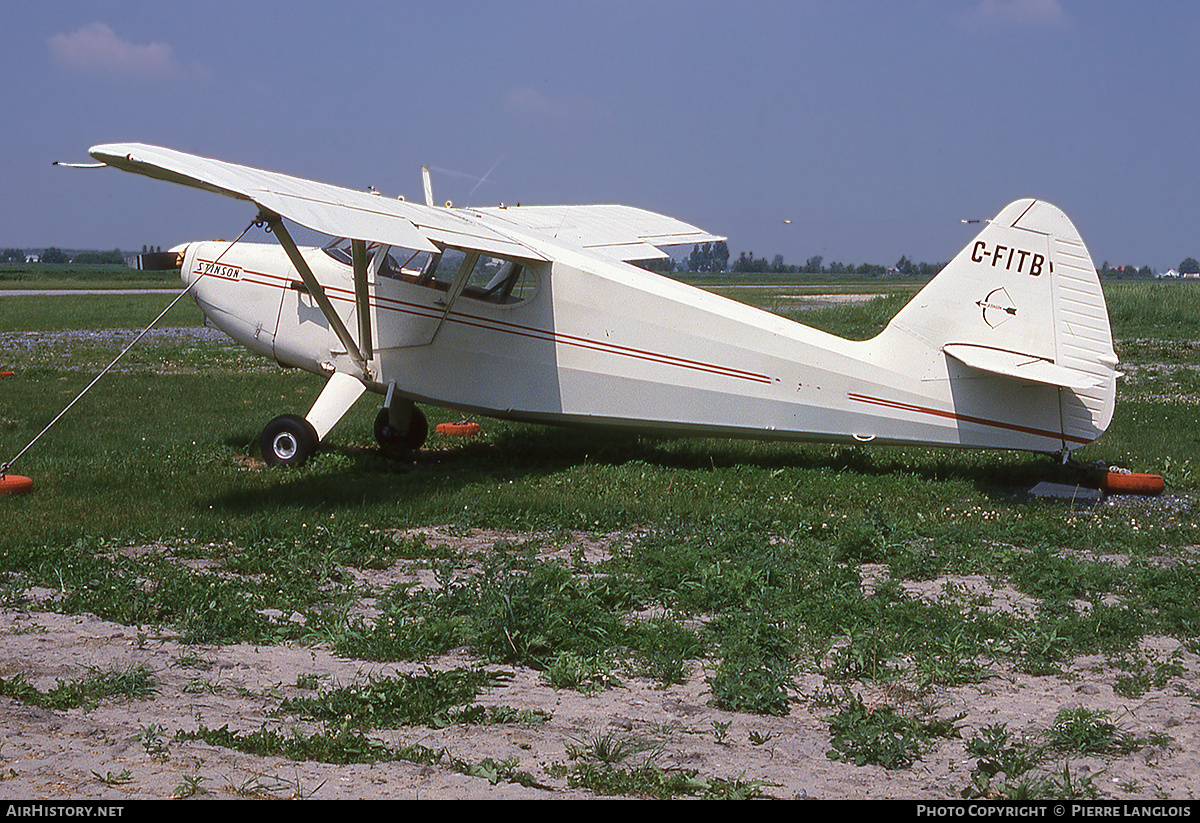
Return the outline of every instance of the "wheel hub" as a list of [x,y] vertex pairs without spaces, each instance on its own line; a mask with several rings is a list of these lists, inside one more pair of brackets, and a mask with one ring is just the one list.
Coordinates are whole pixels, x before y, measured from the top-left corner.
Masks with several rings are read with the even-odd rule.
[[294,457],[298,450],[298,445],[296,439],[289,433],[285,432],[277,435],[272,444],[274,454],[281,460],[288,460]]

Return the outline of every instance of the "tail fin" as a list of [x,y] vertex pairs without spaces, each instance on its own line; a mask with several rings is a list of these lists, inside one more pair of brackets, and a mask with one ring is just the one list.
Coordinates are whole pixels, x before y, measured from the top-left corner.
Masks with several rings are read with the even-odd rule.
[[1064,448],[1091,441],[1106,429],[1113,415],[1117,359],[1114,352],[1106,304],[1092,260],[1078,232],[1062,211],[1045,202],[1022,199],[1008,206],[890,322],[885,335],[911,335],[973,371],[1058,387]]

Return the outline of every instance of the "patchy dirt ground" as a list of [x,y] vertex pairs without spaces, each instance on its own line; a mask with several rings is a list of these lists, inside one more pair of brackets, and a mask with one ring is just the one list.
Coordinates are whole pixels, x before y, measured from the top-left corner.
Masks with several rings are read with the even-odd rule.
[[[944,718],[963,713],[960,739],[942,740],[909,769],[891,771],[877,766],[858,767],[829,759],[828,709],[810,698],[829,688],[818,675],[800,678],[788,717],[764,717],[720,711],[710,706],[702,667],[683,685],[660,689],[652,682],[623,677],[620,685],[592,696],[552,689],[530,670],[488,666],[512,674],[506,684],[482,695],[479,703],[543,711],[551,717],[545,724],[453,726],[445,729],[405,728],[372,732],[391,747],[417,743],[471,763],[512,758],[546,788],[534,788],[407,762],[344,766],[252,756],[202,743],[177,741],[174,734],[203,726],[247,732],[266,726],[287,730],[295,719],[274,714],[281,696],[296,694],[298,678],[316,675],[335,686],[377,675],[424,669],[423,665],[372,664],[336,657],[322,647],[237,645],[199,648],[91,617],[29,610],[0,612],[4,649],[0,678],[22,675],[42,692],[83,675],[87,667],[127,669],[141,663],[154,672],[160,692],[148,700],[106,700],[87,710],[48,711],[0,697],[0,799],[273,798],[512,798],[559,799],[592,797],[551,773],[553,767],[570,765],[569,747],[609,733],[658,746],[658,765],[696,770],[701,777],[758,781],[766,797],[830,799],[881,798],[958,799],[976,762],[964,745],[981,727],[1003,723],[1016,734],[1035,734],[1049,727],[1060,708],[1080,706],[1107,711],[1122,729],[1138,736],[1167,735],[1170,745],[1144,748],[1123,758],[1071,757],[1071,775],[1091,780],[1105,798],[1192,799],[1200,786],[1200,706],[1173,683],[1132,700],[1114,692],[1116,674],[1099,658],[1077,658],[1065,676],[1037,677],[1001,671],[979,685],[943,690],[934,696]],[[956,586],[990,596],[997,608],[1022,608],[1021,597],[980,577],[951,580]],[[495,534],[452,535],[430,530],[429,541],[495,541]],[[436,669],[468,666],[477,662],[457,653],[429,664]],[[1165,639],[1146,651],[1165,659],[1177,649]],[[888,700],[903,707],[903,695],[863,694],[868,704]],[[1185,652],[1180,660],[1190,677],[1200,670],[1196,656]],[[937,596],[945,580],[913,591],[923,596]],[[583,546],[588,553],[604,551],[600,543]]]

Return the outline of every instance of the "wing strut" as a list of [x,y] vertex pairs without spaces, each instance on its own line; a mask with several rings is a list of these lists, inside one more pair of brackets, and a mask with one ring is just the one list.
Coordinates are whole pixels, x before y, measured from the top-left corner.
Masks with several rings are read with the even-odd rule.
[[[346,347],[347,352],[362,373],[363,379],[368,380],[372,379],[366,359],[339,316],[334,309],[323,288],[310,269],[279,215],[272,212],[264,212],[263,217],[272,231],[279,240],[287,255],[341,343]],[[364,245],[363,299],[365,303],[365,243]],[[358,299],[358,265],[355,266],[356,300]],[[369,330],[369,317],[365,322]],[[364,323],[360,314],[360,326]]]
[[[359,240],[351,240],[356,312],[359,334],[359,344],[363,359],[369,361],[372,357],[372,341],[368,283],[367,241]],[[383,253],[382,248],[378,254]]]

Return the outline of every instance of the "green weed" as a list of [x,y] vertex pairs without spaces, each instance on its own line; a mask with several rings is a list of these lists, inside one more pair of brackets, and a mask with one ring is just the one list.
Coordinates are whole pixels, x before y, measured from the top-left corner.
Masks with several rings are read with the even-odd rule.
[[712,704],[721,709],[765,715],[785,715],[789,712],[790,693],[794,683],[794,648],[788,629],[751,607],[750,614],[727,615],[711,628],[717,638],[715,645],[722,650],[722,656],[714,671],[706,679],[712,694]]
[[969,740],[966,747],[969,754],[977,757],[976,769],[988,780],[1001,772],[1009,778],[1018,778],[1033,768],[1042,758],[1042,748],[1031,745],[1024,741],[1014,741],[1005,723],[982,727],[979,736]]
[[569,786],[585,788],[600,796],[629,796],[659,799],[693,796],[708,799],[748,799],[760,796],[764,783],[757,781],[748,781],[741,777],[734,779],[702,778],[696,770],[664,769],[656,761],[662,750],[660,745],[638,738],[607,731],[593,735],[588,740],[568,745],[568,756],[574,762],[569,768],[557,766],[550,768],[551,775],[566,778]]
[[1022,774],[1019,778],[1009,778],[1001,773],[996,779],[989,779],[981,773],[976,773],[973,785],[963,790],[960,794],[966,798],[983,798],[1016,801],[1078,799],[1098,799],[1101,795],[1100,788],[1095,785],[1096,775],[1087,774],[1080,776],[1071,771],[1069,762],[1065,762],[1057,771],[1033,771]]
[[208,789],[203,785],[209,779],[200,775],[186,775],[182,778],[182,782],[175,787],[172,793],[172,797],[178,799],[185,799],[203,795],[208,793]]
[[107,786],[112,787],[130,784],[133,779],[129,769],[124,769],[115,775],[111,770],[102,775],[92,770],[92,775]]
[[394,593],[380,601],[381,613],[373,619],[353,618],[334,638],[334,651],[343,656],[378,661],[424,660],[453,648],[461,640],[462,633],[460,623],[453,615],[440,612],[431,607],[426,600],[412,599],[406,595]]
[[542,670],[565,651],[589,658],[608,648],[620,633],[620,624],[598,589],[572,573],[568,568],[552,562],[535,564],[525,569],[509,566],[494,566],[462,586],[472,605],[469,631],[473,648],[485,657],[496,661],[528,665]]
[[280,711],[330,723],[341,723],[355,729],[421,725],[442,728],[452,722],[452,710],[473,701],[483,690],[500,684],[504,678],[499,673],[478,669],[458,669],[437,672],[427,668],[423,674],[404,674],[393,677],[372,677],[364,683],[319,690],[316,695],[288,698],[281,703]]
[[957,737],[955,725],[964,716],[957,716],[949,720],[927,717],[923,719],[904,715],[887,705],[867,706],[859,695],[847,692],[842,707],[830,720],[831,748],[826,752],[829,759],[850,762],[860,766],[870,764],[880,765],[888,769],[904,769],[920,758],[932,737]]
[[1158,660],[1156,654],[1151,654],[1149,658],[1141,656],[1121,656],[1111,662],[1126,673],[1116,677],[1113,691],[1122,696],[1132,698],[1140,697],[1151,689],[1165,689],[1171,677],[1181,677],[1186,673],[1181,661],[1182,653],[1180,649],[1176,649],[1167,661]]
[[141,664],[125,668],[114,666],[106,670],[89,666],[88,674],[76,681],[58,680],[54,688],[45,692],[40,691],[28,683],[24,675],[0,680],[0,694],[15,698],[25,703],[49,709],[60,710],[82,707],[86,710],[93,708],[103,699],[116,697],[138,700],[151,698],[159,689],[151,671]]
[[1057,798],[1094,798],[1100,795],[1094,782],[1096,775],[1080,776],[1071,772],[1069,760],[1060,769],[1047,771],[1043,764],[1054,755],[1082,755],[1123,756],[1150,746],[1166,746],[1170,741],[1158,733],[1143,738],[1122,730],[1109,720],[1110,712],[1078,707],[1061,709],[1050,727],[1035,735],[1015,739],[1004,724],[983,727],[978,736],[967,742],[966,751],[977,758],[972,783],[961,792],[964,797],[996,797],[1017,800]]
[[141,725],[138,733],[133,735],[133,739],[140,742],[146,754],[157,761],[166,762],[169,757],[169,745],[167,739],[163,737],[166,730],[161,724],[150,724],[149,726]]
[[1108,719],[1111,713],[1106,710],[1094,710],[1082,707],[1071,709],[1063,709],[1058,712],[1053,724],[1046,734],[1047,745],[1057,751],[1084,754],[1127,754],[1141,748],[1146,742],[1120,729]]
[[462,774],[486,778],[493,783],[503,781],[536,788],[546,788],[527,772],[519,771],[515,760],[498,761],[488,758],[476,763],[453,757],[444,749],[436,750],[417,744],[392,747],[344,724],[326,731],[307,734],[294,728],[286,732],[263,727],[255,731],[242,733],[230,731],[228,726],[213,730],[201,724],[194,732],[177,732],[176,739],[181,741],[200,740],[212,745],[263,756],[285,757],[292,760],[338,764],[371,763],[402,761],[424,765],[438,765]]
[[542,674],[543,679],[555,689],[568,689],[589,694],[618,685],[607,659],[607,655],[584,657],[572,652],[562,652],[553,658]]

